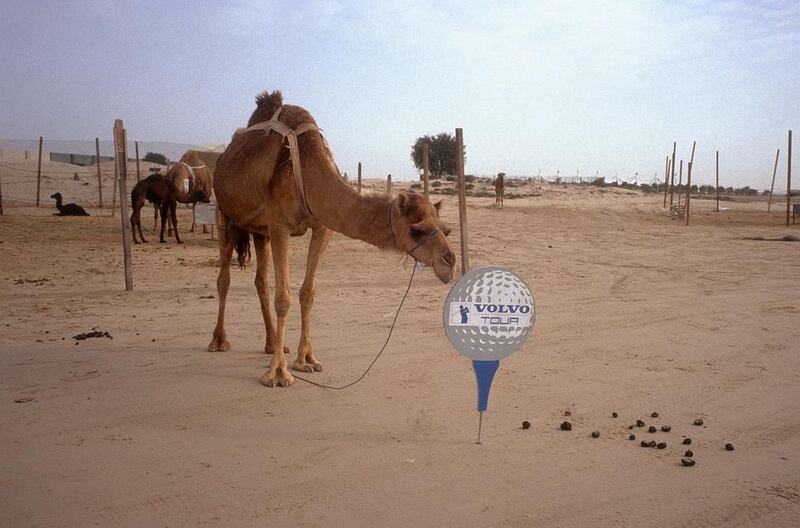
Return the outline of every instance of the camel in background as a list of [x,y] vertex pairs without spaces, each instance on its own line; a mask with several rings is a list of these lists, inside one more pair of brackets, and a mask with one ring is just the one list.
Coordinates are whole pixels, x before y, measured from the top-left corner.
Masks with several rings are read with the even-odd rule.
[[[218,206],[220,268],[218,277],[219,311],[209,351],[226,351],[230,349],[224,326],[225,305],[230,282],[230,264],[234,248],[241,268],[249,258],[252,235],[257,260],[255,281],[266,331],[265,352],[274,354],[269,369],[260,379],[265,386],[288,386],[295,380],[287,366],[285,343],[286,320],[291,301],[288,271],[288,237],[312,229],[304,280],[300,290],[301,332],[297,356],[291,369],[305,372],[320,371],[321,365],[314,354],[310,334],[310,314],[314,299],[316,271],[332,230],[382,248],[406,253],[431,267],[444,284],[452,279],[455,257],[445,237],[450,230],[440,221],[438,212],[441,202],[433,204],[421,194],[400,193],[396,198],[385,195],[360,195],[341,177],[326,143],[309,112],[298,106],[284,106],[281,93],[276,91],[269,94],[265,92],[256,98],[257,107],[249,119],[248,128],[237,132],[217,163],[214,180],[214,188]],[[269,307],[267,274],[270,246],[273,253],[276,282],[275,305],[277,329],[273,325]],[[286,144],[297,146],[291,153]]]
[[134,243],[139,243],[136,238],[137,227],[142,244],[147,242],[143,235],[141,225],[141,208],[145,205],[145,199],[161,210],[161,223],[160,242],[165,243],[164,235],[168,214],[171,219],[177,243],[181,243],[177,228],[176,206],[177,202],[184,203],[194,203],[198,202],[209,203],[208,199],[203,191],[195,191],[191,193],[187,193],[180,189],[172,182],[159,175],[152,175],[137,183],[131,192],[131,201],[132,211],[130,220]]
[[[205,197],[205,204],[210,201],[213,191],[213,181],[211,173],[207,165],[201,159],[197,151],[189,149],[181,157],[180,161],[171,167],[167,172],[165,176],[168,180],[172,181],[178,189],[190,194],[194,194],[198,191],[202,191]],[[156,206],[154,210],[154,223],[153,232],[155,232],[160,208]],[[172,236],[172,228],[168,225],[168,235]],[[204,233],[208,231],[204,224]],[[194,221],[191,228],[194,232]],[[196,202],[191,202],[193,206]]]
[[49,196],[56,200],[56,206],[59,212],[52,215],[56,216],[91,216],[80,206],[73,203],[62,205],[62,196],[60,192],[57,192]]
[[504,182],[505,173],[501,172],[497,175],[494,186],[495,186],[496,202],[496,206],[503,207],[503,203],[505,187]]

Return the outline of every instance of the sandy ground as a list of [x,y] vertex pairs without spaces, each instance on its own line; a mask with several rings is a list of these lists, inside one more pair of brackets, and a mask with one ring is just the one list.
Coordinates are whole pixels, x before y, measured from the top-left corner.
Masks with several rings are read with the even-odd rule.
[[[493,198],[469,201],[470,262],[511,266],[536,290],[537,318],[533,339],[500,366],[484,421],[483,445],[476,445],[475,383],[469,362],[451,348],[442,331],[441,306],[449,290],[428,271],[418,274],[389,347],[363,382],[345,391],[324,390],[298,381],[287,389],[267,389],[257,382],[270,360],[262,353],[264,334],[251,270],[233,270],[227,320],[232,352],[206,353],[216,313],[216,245],[205,235],[183,234],[185,245],[152,243],[134,248],[135,292],[123,292],[119,218],[94,208],[92,218],[52,218],[50,209],[12,208],[0,221],[0,526],[455,526],[554,527],[591,526],[791,527],[800,524],[800,336],[800,243],[745,240],[800,235],[800,226],[784,227],[782,213],[765,214],[763,204],[724,203],[732,210],[714,214],[712,201],[694,200],[693,225],[686,227],[664,216],[659,196],[612,190],[554,188],[537,197],[506,201],[505,209],[492,208]],[[320,268],[314,318],[315,347],[325,368],[312,379],[337,384],[356,379],[380,348],[411,271],[399,257],[336,234]],[[303,276],[305,239],[294,239],[290,258],[295,295]],[[628,441],[628,426],[640,418],[650,425],[672,425],[669,433],[634,430],[638,440]],[[293,348],[299,336],[299,307],[294,299],[287,334]],[[697,466],[681,467],[683,436],[690,436]],[[72,336],[95,328],[114,336],[77,341]],[[444,218],[457,228],[455,198],[447,197]],[[641,438],[668,442],[664,450],[640,448]],[[570,433],[558,429],[565,418],[575,425]]]

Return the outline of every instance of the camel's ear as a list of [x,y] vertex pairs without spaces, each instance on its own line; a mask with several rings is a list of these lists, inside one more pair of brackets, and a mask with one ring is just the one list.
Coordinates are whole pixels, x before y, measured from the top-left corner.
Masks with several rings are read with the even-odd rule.
[[396,200],[398,208],[401,213],[407,213],[410,206],[410,199],[407,193],[400,192],[397,197]]
[[437,211],[438,212],[442,211],[441,210],[441,208],[444,202],[445,201],[441,200],[433,204]]

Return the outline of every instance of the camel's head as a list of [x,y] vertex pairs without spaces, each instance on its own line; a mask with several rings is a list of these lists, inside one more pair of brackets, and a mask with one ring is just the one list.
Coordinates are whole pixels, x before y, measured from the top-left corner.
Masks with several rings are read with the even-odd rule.
[[197,202],[206,203],[210,203],[210,196],[203,190],[197,190],[192,193],[191,197],[191,201],[195,203]]
[[442,282],[447,283],[453,278],[455,262],[455,255],[451,250],[446,237],[450,231],[449,227],[441,221],[438,215],[442,202],[432,203],[422,195],[418,194],[400,193],[393,201],[391,207],[391,227],[396,245],[399,250],[410,254],[416,259],[424,264],[432,266],[437,276]]
[[50,197],[57,200],[62,198],[62,196],[60,192],[53,193]]

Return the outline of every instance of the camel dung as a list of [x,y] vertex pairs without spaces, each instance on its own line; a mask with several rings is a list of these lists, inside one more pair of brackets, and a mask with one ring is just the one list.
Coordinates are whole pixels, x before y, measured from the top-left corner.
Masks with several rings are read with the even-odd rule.
[[682,458],[681,461],[682,465],[687,467],[691,467],[695,465],[695,460],[687,457],[688,458]]
[[693,452],[692,450],[688,450],[683,454],[687,457],[693,457]]
[[564,412],[564,416],[571,416],[571,411],[569,410],[565,410]]
[[657,428],[655,426],[651,426],[648,428],[648,432],[650,433],[654,433],[657,432]]
[[699,418],[698,418],[694,420],[693,424],[696,426],[702,426],[704,423],[703,419]]
[[665,449],[667,446],[666,442],[661,442],[656,445],[656,447],[659,449]]
[[661,427],[661,431],[664,432],[670,432],[671,430],[671,426],[667,425],[665,425]]
[[632,430],[634,427],[634,425],[629,425],[628,428],[630,430]]
[[633,441],[633,440],[637,439],[636,438],[635,434],[630,434],[629,436],[629,440]]
[[566,431],[571,431],[572,429],[572,425],[570,422],[566,421],[565,421],[561,423],[560,428],[561,430]]
[[651,415],[651,417],[655,418],[659,417],[659,413],[657,412],[652,412]]
[[636,422],[636,426],[639,427],[643,427],[645,424],[645,422],[641,420],[637,420]]
[[530,428],[531,425],[529,421],[528,422],[527,420],[522,422],[522,429],[526,430]]
[[618,413],[616,412],[612,412],[611,415],[613,418],[617,418],[618,417]]
[[643,439],[640,443],[641,447],[645,448],[650,447],[649,442],[644,440]]
[[734,449],[734,447],[732,443],[726,443],[725,445],[725,449],[728,451],[733,451]]
[[[592,438],[599,438],[600,436],[600,432],[598,431],[593,431],[591,434]],[[728,445],[730,445],[729,443]]]
[[692,439],[690,438],[683,438],[685,439],[681,442],[685,445],[690,445],[692,443]]
[[652,448],[657,446],[656,442],[653,440],[652,440],[648,443],[648,447],[650,447]]

